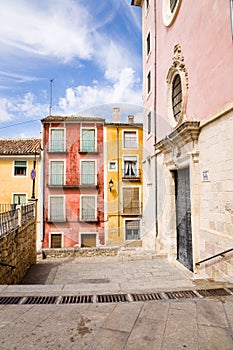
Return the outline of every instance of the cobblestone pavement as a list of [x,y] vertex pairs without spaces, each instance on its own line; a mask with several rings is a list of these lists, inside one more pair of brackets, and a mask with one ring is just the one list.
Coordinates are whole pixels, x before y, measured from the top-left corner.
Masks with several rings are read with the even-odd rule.
[[[8,286],[0,285],[0,350],[50,349],[137,350],[179,350],[183,349],[200,350],[233,350],[233,285],[214,283],[210,281],[195,281],[192,274],[179,267],[179,264],[171,264],[164,259],[137,260],[125,261],[116,258],[84,258],[50,259],[41,261],[31,268],[21,285],[15,286]],[[26,304],[27,296],[40,296],[55,296],[56,304]],[[127,301],[119,302],[98,303],[98,295],[117,295],[126,293]],[[61,304],[61,300],[66,296],[71,298],[86,295],[92,295],[92,302]],[[134,301],[133,294],[156,295],[162,297],[157,300],[145,301]],[[203,289],[213,289],[227,292],[222,296],[216,295],[205,297],[198,295]],[[21,297],[18,305],[7,305],[1,304],[1,300],[5,300],[6,296]],[[196,291],[196,294],[180,297],[184,291]],[[179,292],[177,298],[172,299],[168,297],[172,291]]]

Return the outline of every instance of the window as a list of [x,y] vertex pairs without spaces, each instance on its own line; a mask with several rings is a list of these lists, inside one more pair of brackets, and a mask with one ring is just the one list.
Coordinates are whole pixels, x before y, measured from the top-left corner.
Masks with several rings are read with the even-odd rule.
[[81,247],[96,247],[96,234],[88,233],[82,233],[81,236]]
[[148,136],[151,132],[151,112],[149,112],[147,116],[147,130]]
[[146,50],[148,56],[149,54],[151,49],[150,46],[150,33],[149,33],[146,40]]
[[173,12],[176,6],[178,0],[170,0],[170,8],[171,12]]
[[172,105],[174,117],[177,122],[179,121],[181,115],[182,99],[182,90],[181,79],[179,74],[176,74],[174,78],[172,88]]
[[50,185],[63,185],[64,183],[64,161],[51,161],[50,166]]
[[137,160],[137,156],[125,156],[123,159],[124,166],[123,171],[124,177],[134,177],[138,176]]
[[130,187],[126,188],[123,188],[123,213],[126,214],[139,214],[140,212],[139,192],[139,187]]
[[53,248],[61,248],[62,246],[62,234],[58,233],[51,233],[50,236],[50,247]]
[[140,239],[140,220],[126,220],[125,223],[125,236],[126,240],[135,240]]
[[150,0],[146,0],[146,8],[148,9],[150,2]]
[[81,196],[81,215],[80,219],[84,221],[91,221],[96,220],[96,197],[94,196]]
[[165,26],[171,26],[174,22],[179,11],[181,4],[182,0],[162,0],[162,10],[163,22]]
[[94,152],[95,150],[95,130],[93,129],[82,129],[82,149],[81,147],[82,152]]
[[26,176],[27,172],[27,162],[25,161],[15,161],[14,164],[14,176]]
[[137,132],[135,131],[123,131],[123,147],[126,149],[137,149],[138,145],[137,138]]
[[13,204],[21,205],[22,203],[22,205],[26,204],[27,200],[26,199],[26,194],[13,194]]
[[115,161],[109,161],[109,167],[108,165],[109,171],[116,171],[117,169],[117,162]]
[[147,93],[149,94],[151,90],[151,72],[149,72],[147,76]]
[[81,164],[81,184],[84,185],[90,184],[93,185],[95,184],[95,161],[82,161]]
[[62,222],[65,221],[65,201],[63,196],[50,196],[49,199],[49,219],[52,221]]
[[65,130],[63,129],[58,128],[54,129],[50,129],[50,151],[53,152],[64,152],[65,150]]

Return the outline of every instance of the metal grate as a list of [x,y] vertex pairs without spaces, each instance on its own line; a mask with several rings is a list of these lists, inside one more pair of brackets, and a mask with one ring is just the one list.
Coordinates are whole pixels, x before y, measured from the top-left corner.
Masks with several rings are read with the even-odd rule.
[[63,296],[60,302],[60,304],[70,304],[87,303],[93,303],[93,296],[91,295],[81,295],[79,296]]
[[197,296],[194,291],[176,291],[172,292],[165,292],[164,294],[170,299],[175,299],[188,298],[192,298],[197,297]]
[[0,297],[0,304],[7,305],[12,304],[10,305],[14,305],[19,304],[19,303],[22,298],[20,297]]
[[57,296],[30,296],[26,298],[26,300],[22,303],[25,304],[55,304],[58,298]]
[[230,295],[230,293],[223,288],[220,288],[216,289],[200,290],[197,291],[200,295],[204,297],[213,296],[223,296]]
[[158,293],[148,293],[146,294],[131,294],[131,295],[133,299],[133,301],[144,301],[157,300],[161,300],[162,298],[162,296]]
[[101,303],[122,302],[128,302],[127,294],[115,294],[111,295],[97,295],[96,301],[97,303]]

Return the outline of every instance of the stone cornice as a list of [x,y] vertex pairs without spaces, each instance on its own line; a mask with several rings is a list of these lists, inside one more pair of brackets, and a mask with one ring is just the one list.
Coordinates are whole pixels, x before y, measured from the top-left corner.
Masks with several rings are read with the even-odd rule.
[[179,148],[188,143],[197,141],[199,134],[200,131],[199,122],[192,122],[189,121],[182,123],[179,127],[166,137],[155,144],[156,151],[159,152],[169,153],[175,148]]

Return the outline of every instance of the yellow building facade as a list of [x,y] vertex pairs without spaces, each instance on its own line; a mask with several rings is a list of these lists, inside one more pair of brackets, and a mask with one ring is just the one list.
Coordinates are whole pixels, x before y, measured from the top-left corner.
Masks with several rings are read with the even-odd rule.
[[142,235],[141,229],[143,196],[142,189],[143,182],[142,165],[143,128],[141,123],[134,123],[133,116],[129,116],[127,123],[114,122],[105,124],[105,174],[106,222],[106,241],[108,245],[122,244],[126,242],[139,241],[135,244],[140,246]]
[[0,197],[0,211],[6,211],[10,209],[12,205],[21,205],[26,204],[31,200],[37,200],[37,232],[38,230],[37,248],[39,249],[40,242],[39,235],[39,207],[40,203],[38,203],[39,181],[40,150],[41,140],[32,138],[33,139],[0,139],[0,182],[1,186]]

